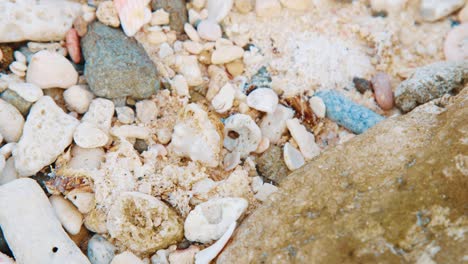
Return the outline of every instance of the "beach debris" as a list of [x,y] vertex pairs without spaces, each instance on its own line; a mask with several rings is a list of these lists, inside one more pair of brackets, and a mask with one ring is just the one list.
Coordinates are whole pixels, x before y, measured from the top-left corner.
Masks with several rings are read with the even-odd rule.
[[283,149],[283,153],[284,161],[289,170],[293,171],[301,167],[305,164],[305,160],[300,151],[299,151],[288,142],[284,145]]
[[468,23],[463,23],[450,30],[446,37],[444,44],[444,52],[446,60],[451,61],[455,61],[468,60],[468,44],[466,43],[466,39],[468,36]]
[[247,96],[247,101],[246,101],[248,106],[262,112],[271,113],[275,111],[279,101],[278,96],[272,89],[268,88],[258,88],[254,90]]
[[261,132],[263,136],[268,138],[272,144],[276,144],[280,139],[284,132],[286,132],[286,121],[294,117],[294,110],[285,106],[280,104],[277,107],[273,113],[270,113],[263,117],[260,123]]
[[83,219],[82,215],[72,203],[59,195],[53,195],[48,199],[54,210],[55,214],[61,223],[64,228],[69,234],[74,235],[78,234],[81,228]]
[[6,142],[17,142],[21,137],[25,120],[19,111],[13,106],[4,100],[0,99],[0,133]]
[[148,6],[150,0],[114,0],[113,2],[119,16],[121,25],[124,32],[128,37],[134,36],[142,27],[144,25],[150,22],[151,18],[151,11]]
[[252,152],[256,150],[261,140],[262,135],[260,129],[250,116],[243,114],[235,114],[230,116],[225,120],[224,125],[224,147],[229,150],[233,152],[239,152],[241,158],[245,158]]

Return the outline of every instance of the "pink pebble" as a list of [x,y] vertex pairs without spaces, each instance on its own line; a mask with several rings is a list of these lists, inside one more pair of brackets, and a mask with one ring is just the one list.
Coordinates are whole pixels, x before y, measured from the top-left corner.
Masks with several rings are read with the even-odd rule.
[[375,99],[380,108],[384,110],[389,110],[393,108],[394,104],[394,97],[393,92],[391,86],[391,81],[389,76],[385,73],[379,72],[373,77],[371,81],[373,86]]
[[450,61],[459,60],[468,60],[468,23],[463,23],[458,26],[454,27],[447,35],[444,45],[444,52],[446,59]]
[[78,63],[80,62],[82,58],[81,54],[80,43],[78,33],[75,28],[71,28],[66,34],[66,47],[71,58],[74,63]]

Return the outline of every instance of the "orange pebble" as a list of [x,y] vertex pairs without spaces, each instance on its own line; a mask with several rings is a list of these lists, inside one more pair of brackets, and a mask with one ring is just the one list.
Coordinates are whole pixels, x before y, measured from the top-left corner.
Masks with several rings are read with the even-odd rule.
[[393,108],[394,104],[394,97],[393,92],[391,86],[391,82],[390,78],[387,74],[380,72],[373,77],[371,81],[373,86],[374,91],[375,99],[380,108],[384,110],[389,110]]
[[66,47],[71,58],[74,63],[80,63],[82,59],[80,44],[78,33],[75,28],[71,28],[66,34]]

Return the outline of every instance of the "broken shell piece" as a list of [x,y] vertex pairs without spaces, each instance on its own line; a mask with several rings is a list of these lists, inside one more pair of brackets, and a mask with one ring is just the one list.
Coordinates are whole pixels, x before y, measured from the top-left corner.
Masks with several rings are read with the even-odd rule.
[[291,109],[282,105],[278,105],[275,111],[266,115],[262,120],[260,124],[261,131],[263,136],[268,138],[271,143],[276,144],[280,139],[282,135],[286,130],[287,126],[286,125],[286,121],[294,117],[294,110]]
[[[188,84],[184,76],[180,75],[176,75],[172,80],[171,85],[171,87],[176,94],[180,96],[190,96]],[[184,44],[187,43],[186,41]]]
[[261,140],[261,133],[260,129],[251,117],[247,115],[243,114],[236,114],[229,117],[225,120],[224,137],[224,147],[231,151],[239,152],[241,157],[244,158],[249,155],[249,153],[256,150]]
[[116,255],[115,256],[110,263],[111,264],[144,264],[144,263],[141,259],[136,256],[131,252],[127,251],[126,251]]
[[323,101],[320,97],[314,96],[309,99],[309,104],[311,108],[315,115],[320,118],[324,118],[326,113],[326,107]]
[[93,208],[95,205],[95,201],[94,194],[89,192],[80,191],[79,189],[74,189],[66,195],[66,198],[72,202],[75,205],[79,212],[83,214],[89,213]]
[[81,170],[79,169],[90,170],[99,169],[102,161],[104,159],[105,151],[101,148],[82,148],[75,145],[71,151],[72,157],[68,163],[68,167],[72,169]]
[[151,123],[153,121],[157,119],[158,110],[155,102],[154,102],[150,100],[142,100],[138,102],[137,102],[135,106],[136,108],[136,116],[138,121],[145,124]]
[[43,92],[41,88],[31,83],[27,83],[11,82],[13,83],[9,84],[9,89],[14,91],[21,97],[25,100],[29,102],[35,102],[40,99],[43,95]]
[[79,124],[73,135],[74,140],[77,145],[83,148],[95,148],[105,146],[109,139],[106,133],[105,133],[93,124],[88,122],[86,122]]
[[130,124],[134,122],[135,118],[135,114],[132,108],[131,108],[127,106],[123,106],[121,107],[117,107],[115,108],[117,115],[118,120],[122,123],[125,124]]
[[218,94],[214,97],[211,103],[217,113],[223,113],[231,109],[233,105],[234,98],[235,92],[234,88],[230,83],[226,83],[221,89]]
[[207,4],[208,16],[209,19],[218,22],[222,21],[229,13],[233,6],[233,0],[208,0]]
[[220,26],[216,23],[210,20],[203,20],[198,24],[197,29],[198,35],[203,39],[209,41],[215,41],[221,38],[222,36],[222,31]]
[[83,122],[87,122],[95,124],[98,128],[107,133],[111,126],[112,118],[114,114],[114,103],[109,100],[101,98],[95,98],[91,103],[88,110],[81,120]]
[[269,196],[278,190],[278,187],[268,183],[264,183],[258,188],[257,192],[254,196],[256,199],[261,201],[264,202],[268,199]]
[[195,259],[195,255],[201,250],[196,246],[192,245],[189,248],[181,250],[177,250],[173,252],[169,253],[169,263],[191,264],[193,264]]
[[314,135],[306,130],[305,126],[301,125],[299,119],[295,118],[286,121],[287,126],[292,136],[299,146],[301,152],[305,159],[309,160],[320,154],[320,149],[316,143],[315,144],[315,139]]
[[225,171],[228,171],[233,169],[238,165],[240,164],[240,156],[239,152],[235,152],[232,152],[225,155],[223,163]]
[[260,111],[268,113],[273,113],[275,110],[278,104],[278,96],[272,89],[266,88],[258,88],[251,92],[247,97],[247,102],[248,106],[257,110]]
[[209,247],[201,251],[195,255],[195,264],[209,264],[222,250],[229,240],[233,233],[236,227],[236,222],[233,222],[219,240]]
[[203,82],[203,77],[199,66],[198,61],[196,56],[177,56],[175,60],[175,65],[178,72],[184,76],[189,86],[197,86],[202,84]]
[[447,35],[444,45],[444,52],[446,59],[450,61],[457,60],[468,60],[468,44],[466,40],[468,37],[468,23],[464,23],[460,25],[453,28]]
[[157,25],[165,25],[169,24],[170,20],[169,13],[167,12],[163,9],[159,9],[152,13],[152,15],[150,23],[152,26]]
[[151,19],[151,11],[148,7],[149,0],[114,0],[114,4],[119,16],[122,27],[126,35],[130,37],[135,35],[140,29],[143,25],[149,23]]
[[80,45],[80,41],[78,33],[76,29],[72,28],[71,29],[67,31],[65,38],[66,38],[66,47],[69,55],[73,62],[77,64],[81,62],[82,58],[81,50]]
[[150,129],[146,127],[142,127],[134,125],[122,125],[124,126],[113,127],[110,132],[113,136],[120,138],[131,138],[147,140],[151,135],[151,133]]
[[118,14],[114,4],[113,1],[104,1],[99,4],[99,5],[96,12],[96,16],[99,21],[104,24],[108,26],[114,27],[118,27],[120,26],[120,22]]
[[136,192],[125,192],[113,203],[107,216],[107,226],[110,236],[134,252],[144,254],[154,252],[159,249],[165,248],[172,244],[177,242],[183,238],[183,228],[181,220],[175,211],[158,199],[152,196]]
[[75,235],[79,233],[83,221],[83,217],[74,205],[69,201],[59,195],[54,195],[49,198],[49,200],[54,210],[57,217],[67,232],[73,235]]
[[189,23],[185,23],[184,28],[184,30],[187,35],[192,41],[196,42],[200,42],[200,38],[197,32],[194,27],[190,24]]
[[194,210],[191,211],[187,217],[184,224],[185,236],[188,240],[204,243],[208,243],[218,239],[226,232],[231,224],[236,222],[236,221],[245,211],[248,205],[247,199],[239,198],[216,198],[197,205]]
[[303,158],[302,154],[289,143],[286,143],[284,146],[283,153],[284,159],[288,169],[293,170],[297,169],[303,166],[305,163],[304,156]]
[[270,144],[270,140],[266,137],[262,137],[262,138],[256,150],[255,149],[255,153],[260,154],[264,152],[269,148]]
[[67,89],[63,92],[63,96],[66,103],[68,109],[77,113],[81,114],[85,113],[88,109],[94,96],[94,94],[87,89],[85,85],[74,85]]

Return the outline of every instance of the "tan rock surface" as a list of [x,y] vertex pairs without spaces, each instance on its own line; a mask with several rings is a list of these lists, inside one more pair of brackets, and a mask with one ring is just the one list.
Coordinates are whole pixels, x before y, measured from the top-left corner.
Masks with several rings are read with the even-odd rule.
[[[316,159],[282,181],[278,192],[242,223],[231,242],[218,258],[217,263],[435,263],[461,263],[466,255],[467,239],[464,234],[468,226],[467,210],[468,196],[467,190],[468,186],[468,89],[464,89],[457,97],[426,104],[403,116],[386,120],[362,135],[356,137],[345,144],[325,152]],[[453,103],[444,107],[449,100]]]

